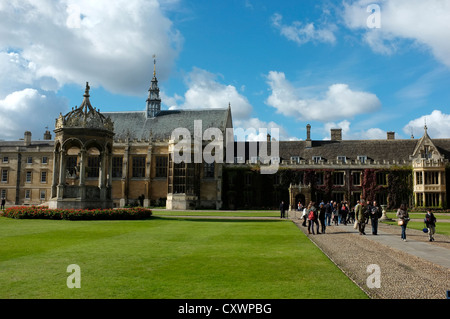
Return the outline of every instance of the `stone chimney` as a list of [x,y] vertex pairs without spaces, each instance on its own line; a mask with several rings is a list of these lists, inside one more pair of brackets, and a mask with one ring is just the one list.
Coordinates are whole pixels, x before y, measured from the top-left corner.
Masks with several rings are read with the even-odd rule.
[[32,134],[30,131],[25,131],[24,136],[24,144],[25,146],[29,146],[31,144],[31,140]]
[[52,136],[49,130],[46,130],[44,134],[44,140],[51,140],[52,138]]
[[312,147],[311,134],[311,125],[309,124],[307,124],[306,129],[307,132],[306,145],[307,148],[311,148]]
[[392,131],[388,131],[387,134],[387,140],[395,140],[395,132]]
[[271,135],[269,134],[267,134],[267,142],[271,142]]
[[334,141],[341,141],[342,139],[342,129],[340,128],[333,128],[329,131],[331,131],[331,140]]

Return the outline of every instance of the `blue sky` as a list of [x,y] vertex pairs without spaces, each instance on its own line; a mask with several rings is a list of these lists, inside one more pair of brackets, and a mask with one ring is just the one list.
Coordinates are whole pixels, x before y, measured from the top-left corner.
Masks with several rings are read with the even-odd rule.
[[[425,121],[431,138],[450,138],[450,15],[450,1],[435,0],[343,1],[295,1],[233,0],[225,1],[141,0],[95,1],[83,0],[39,1],[24,0],[0,2],[0,116],[2,120],[1,140],[20,139],[25,130],[31,130],[35,139],[41,139],[46,126],[53,130],[55,118],[81,103],[86,80],[91,84],[91,103],[102,111],[133,111],[144,110],[153,69],[153,53],[157,56],[157,72],[164,109],[197,109],[225,107],[231,104],[234,126],[246,129],[280,128],[280,139],[306,139],[305,126],[311,123],[313,139],[330,139],[330,128],[342,127],[344,139],[385,139],[387,131],[395,131],[398,138],[422,137]],[[374,3],[380,11],[367,11],[368,6]],[[368,24],[368,17],[372,23],[379,22],[379,28]]]

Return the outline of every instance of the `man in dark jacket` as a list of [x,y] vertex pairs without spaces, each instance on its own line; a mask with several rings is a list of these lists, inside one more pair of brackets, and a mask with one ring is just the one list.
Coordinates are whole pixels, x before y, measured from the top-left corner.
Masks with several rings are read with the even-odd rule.
[[370,216],[372,228],[372,233],[373,235],[377,235],[378,223],[378,219],[382,216],[382,212],[381,208],[377,203],[375,200],[373,203],[373,206],[371,206]]
[[282,201],[280,205],[280,218],[285,218],[285,208],[284,201]]
[[427,210],[424,221],[428,229],[429,241],[434,241],[435,227],[436,222],[437,220],[434,215],[430,210]]

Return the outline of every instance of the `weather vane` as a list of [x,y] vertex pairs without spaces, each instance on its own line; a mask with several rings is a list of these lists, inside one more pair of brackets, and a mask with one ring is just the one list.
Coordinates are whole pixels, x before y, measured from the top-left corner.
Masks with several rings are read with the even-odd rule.
[[154,55],[152,56],[154,60],[154,69],[153,76],[157,75],[156,74],[156,54],[152,54]]

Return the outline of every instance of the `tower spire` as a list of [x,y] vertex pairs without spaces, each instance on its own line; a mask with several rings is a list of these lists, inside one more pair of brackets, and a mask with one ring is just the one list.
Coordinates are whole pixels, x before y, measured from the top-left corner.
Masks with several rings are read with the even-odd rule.
[[146,101],[147,118],[151,117],[152,118],[157,116],[161,109],[161,100],[159,94],[158,79],[157,81],[156,74],[156,55],[153,55],[154,63],[153,78],[152,78],[150,87],[148,91],[149,92],[148,97]]

